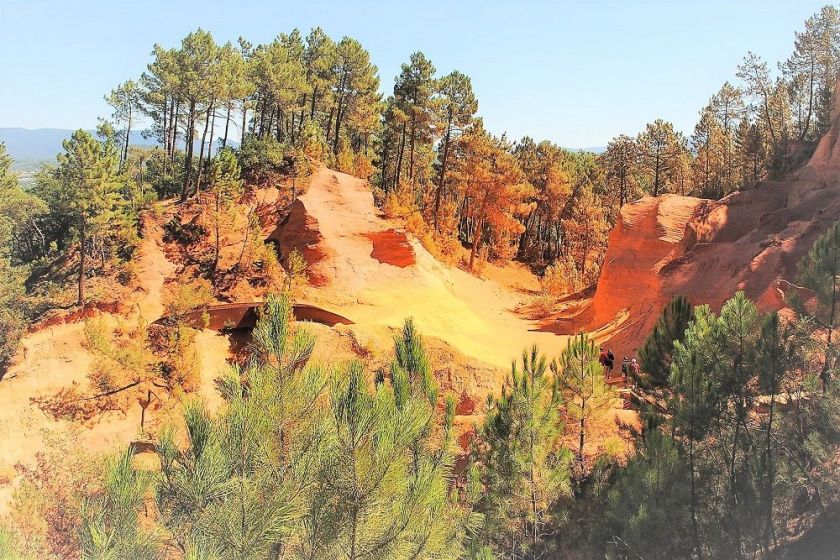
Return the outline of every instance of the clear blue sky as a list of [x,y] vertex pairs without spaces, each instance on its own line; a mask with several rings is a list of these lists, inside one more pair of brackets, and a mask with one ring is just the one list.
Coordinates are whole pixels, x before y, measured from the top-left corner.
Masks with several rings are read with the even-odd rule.
[[92,128],[109,111],[101,97],[117,84],[144,71],[153,43],[174,47],[184,35],[200,26],[211,31],[219,42],[235,41],[239,34],[258,44],[297,27],[305,32],[316,24],[336,39],[346,34],[356,38],[368,49],[380,71],[383,91],[390,91],[400,66],[414,50],[422,50],[443,74],[456,68],[471,76],[486,125],[491,131],[517,137],[527,134],[571,147],[599,146],[620,133],[634,134],[657,116],[674,122],[676,127],[690,133],[699,109],[725,80],[734,80],[735,68],[748,49],[774,64],[790,54],[796,29],[825,2],[811,0],[763,1],[617,1],[572,2],[416,1],[289,1],[75,0],[0,0],[0,127]]

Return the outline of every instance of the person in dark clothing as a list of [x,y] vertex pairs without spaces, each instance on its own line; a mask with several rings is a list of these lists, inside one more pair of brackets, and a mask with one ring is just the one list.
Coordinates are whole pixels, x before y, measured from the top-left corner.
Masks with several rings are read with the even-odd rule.
[[601,364],[603,368],[603,372],[605,376],[607,372],[606,362],[607,360],[607,354],[603,348],[604,347],[599,347],[599,364]]
[[624,356],[622,362],[621,368],[622,378],[626,378],[629,372],[630,366],[630,362],[628,358],[629,357]]
[[607,377],[610,377],[614,366],[615,357],[611,350],[608,350],[606,359],[605,363],[606,369],[606,373]]

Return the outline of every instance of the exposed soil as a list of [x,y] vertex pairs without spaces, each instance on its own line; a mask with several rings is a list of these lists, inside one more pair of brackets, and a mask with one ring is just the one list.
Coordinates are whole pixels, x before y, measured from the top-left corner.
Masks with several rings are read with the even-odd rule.
[[604,265],[593,298],[569,312],[560,312],[543,326],[549,331],[563,333],[603,331],[617,355],[634,355],[654,325],[664,305],[675,295],[684,295],[695,305],[708,304],[716,311],[737,291],[742,290],[765,311],[785,308],[785,292],[793,287],[798,273],[797,262],[807,254],[814,242],[840,215],[840,116],[836,110],[830,132],[823,137],[807,165],[782,181],[764,181],[751,190],[734,193],[718,201],[671,195],[648,197],[624,206],[609,239]]
[[392,228],[381,232],[375,232],[367,234],[373,245],[373,249],[370,256],[380,262],[404,268],[412,265],[416,263],[413,249],[406,236],[405,232],[396,230]]

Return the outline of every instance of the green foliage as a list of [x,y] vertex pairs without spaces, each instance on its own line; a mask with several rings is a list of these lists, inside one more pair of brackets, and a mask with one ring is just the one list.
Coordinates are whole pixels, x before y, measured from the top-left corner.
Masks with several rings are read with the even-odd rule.
[[262,138],[248,135],[238,150],[237,157],[242,170],[242,177],[249,185],[278,186],[284,178],[294,175],[306,175],[305,170],[302,174],[300,169],[296,168],[296,160],[300,158],[293,149],[279,142],[271,136]]
[[428,401],[433,380],[423,375],[428,363],[418,334],[408,322],[397,342],[393,386],[369,387],[362,363],[344,364],[333,372],[308,362],[315,340],[306,330],[290,324],[292,306],[287,297],[270,296],[254,331],[253,356],[244,370],[233,367],[216,382],[227,405],[212,417],[203,403],[192,401],[184,408],[187,447],[180,446],[174,430],[165,431],[158,445],[163,475],[156,494],[162,524],[189,557],[264,558],[282,549],[289,557],[458,558],[463,528],[469,517],[450,496],[451,456],[449,451],[454,403],[448,401],[443,422],[436,420],[436,402]]
[[[45,201],[49,212],[41,227],[46,243],[55,243],[61,251],[73,246],[78,254],[78,304],[84,304],[84,279],[97,265],[103,273],[109,261],[121,261],[129,258],[137,240],[136,228],[137,215],[128,204],[125,183],[119,173],[119,155],[113,143],[108,140],[101,142],[80,129],[64,142],[64,152],[57,156],[58,166],[54,168],[44,168],[39,174],[33,193]],[[91,263],[87,255],[100,257]]]
[[692,318],[680,340],[674,341],[674,351],[669,384],[673,388],[676,398],[672,405],[675,412],[674,420],[675,428],[692,442],[702,439],[717,405],[715,380],[711,373],[714,366],[712,362],[715,356],[710,346],[713,330],[717,324],[717,319],[707,306],[703,305],[693,309]]
[[0,143],[0,379],[17,349],[18,343],[27,325],[37,314],[37,299],[28,296],[25,289],[29,268],[26,263],[42,255],[47,251],[46,240],[38,226],[39,222],[46,213],[46,206],[42,200],[20,188],[11,167],[12,159],[7,155],[4,144]]
[[643,386],[653,388],[667,386],[670,367],[673,357],[675,342],[682,340],[692,314],[692,308],[685,296],[675,296],[663,310],[654,329],[647,338],[639,353],[639,358],[644,376],[639,381]]
[[576,476],[583,478],[586,472],[584,450],[588,421],[608,409],[613,403],[616,397],[615,390],[606,384],[598,358],[594,340],[589,339],[583,332],[569,340],[558,362],[552,362],[551,367],[563,393],[567,413],[577,425],[578,436]]
[[19,545],[17,537],[4,523],[0,522],[0,558],[11,560],[34,560],[34,556],[20,552],[21,545]]
[[558,443],[564,426],[558,414],[562,400],[560,380],[549,373],[546,359],[534,347],[528,352],[523,352],[521,370],[515,362],[498,399],[490,399],[489,408],[479,434],[474,453],[480,468],[477,474],[485,491],[477,505],[483,515],[484,523],[473,546],[490,545],[494,550],[511,557],[537,557],[552,550],[552,534],[563,517],[556,504],[559,499],[570,494],[570,470],[571,454]]
[[159,536],[141,526],[138,513],[152,484],[152,477],[147,473],[135,469],[132,464],[132,455],[130,449],[110,459],[106,467],[103,495],[88,502],[83,513],[84,519],[79,535],[82,549],[82,558],[94,560],[115,560],[123,558],[135,558],[139,560],[162,558],[158,550]]
[[641,447],[621,471],[608,493],[608,503],[606,513],[606,523],[608,527],[608,558],[636,558],[657,559],[690,558],[688,505],[689,501],[688,488],[684,483],[687,474],[687,466],[674,441],[657,430],[648,434]]
[[811,320],[814,326],[826,333],[823,364],[820,376],[825,388],[837,363],[837,344],[834,336],[840,320],[840,220],[829,227],[825,234],[816,240],[808,255],[799,262],[800,275],[799,283],[813,294],[816,303],[809,308],[794,295],[793,303],[800,313]]

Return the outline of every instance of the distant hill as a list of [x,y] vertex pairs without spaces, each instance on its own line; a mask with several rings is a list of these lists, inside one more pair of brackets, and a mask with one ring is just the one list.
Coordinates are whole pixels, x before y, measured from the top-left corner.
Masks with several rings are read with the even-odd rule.
[[[13,169],[17,171],[34,171],[42,164],[46,162],[53,163],[57,154],[62,150],[62,142],[71,136],[75,130],[50,128],[36,129],[12,128],[0,128],[0,142],[5,143],[6,149],[9,154],[14,160]],[[152,147],[159,144],[152,138],[144,138],[141,131],[132,131],[130,139],[131,146]],[[227,143],[234,147],[238,147],[238,142],[231,141]],[[95,134],[95,130],[88,131]]]
[[596,154],[600,154],[606,151],[606,146],[592,146],[594,147],[572,148],[564,148],[567,150],[574,152],[590,152]]
[[[71,136],[74,131],[67,129],[48,128],[36,129],[12,128],[0,128],[0,142],[5,143],[7,151],[14,161],[13,169],[17,171],[34,171],[42,164],[46,162],[51,163],[55,161],[55,157],[62,149],[62,142]],[[157,146],[157,141],[143,137],[141,131],[132,131],[131,136],[131,145],[150,147]],[[601,153],[606,149],[602,146],[580,148],[565,148],[571,151]],[[228,141],[231,146],[238,147],[238,142]]]
[[[6,149],[14,161],[13,169],[20,171],[32,171],[45,162],[55,162],[55,156],[62,150],[62,142],[71,136],[74,130],[50,128],[36,129],[12,128],[0,128],[0,142],[5,143]],[[158,144],[153,139],[145,139],[139,131],[131,133],[131,145],[152,147]]]

